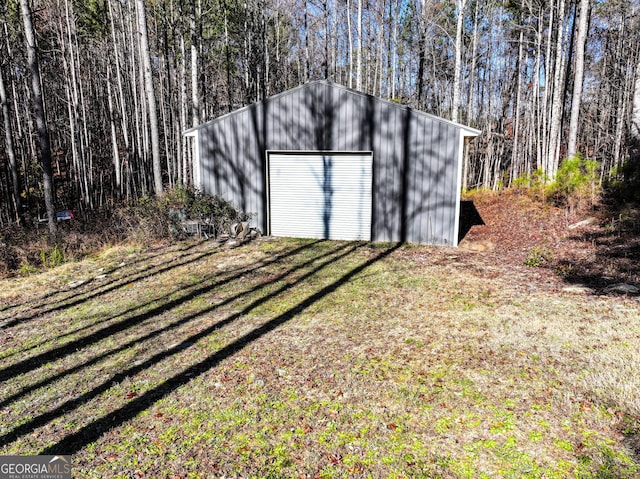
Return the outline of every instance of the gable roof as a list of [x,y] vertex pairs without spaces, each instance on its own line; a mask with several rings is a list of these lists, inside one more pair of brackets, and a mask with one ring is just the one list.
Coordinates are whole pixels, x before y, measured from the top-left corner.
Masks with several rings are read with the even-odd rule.
[[463,133],[465,137],[474,137],[480,135],[481,131],[459,123],[454,122],[432,114],[426,113],[398,103],[380,98],[366,93],[361,92],[327,80],[316,80],[298,86],[249,105],[243,107],[213,119],[184,131],[182,135],[188,135],[206,127],[234,116],[243,114],[259,104],[273,102],[301,90],[311,88],[317,85],[323,85],[335,89],[339,89],[352,95],[364,97],[380,102],[401,110],[409,110],[414,114],[428,118],[460,129]]

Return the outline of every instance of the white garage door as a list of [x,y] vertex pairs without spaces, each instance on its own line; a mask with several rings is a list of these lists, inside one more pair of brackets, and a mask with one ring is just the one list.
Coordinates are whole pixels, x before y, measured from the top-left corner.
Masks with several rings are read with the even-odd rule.
[[271,153],[268,158],[270,197],[270,234],[276,236],[346,240],[370,240],[372,200],[372,153],[306,153],[284,154]]

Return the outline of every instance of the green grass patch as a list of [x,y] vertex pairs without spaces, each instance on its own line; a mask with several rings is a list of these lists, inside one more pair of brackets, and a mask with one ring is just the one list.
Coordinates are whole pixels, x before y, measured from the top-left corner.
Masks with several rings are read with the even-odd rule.
[[[464,259],[446,267],[450,250],[326,241],[267,239],[232,249],[199,242],[152,252],[106,251],[81,263],[70,262],[37,275],[35,289],[0,312],[3,329],[0,370],[0,454],[74,453],[74,477],[301,477],[502,477],[525,478],[568,477],[636,477],[640,470],[634,450],[640,428],[634,393],[624,387],[631,371],[640,367],[640,358],[632,349],[640,326],[632,298],[570,296],[533,289],[534,275],[521,284],[507,273],[486,277],[470,274]],[[28,291],[24,278],[15,278],[12,287]],[[83,284],[68,287],[70,270]]]

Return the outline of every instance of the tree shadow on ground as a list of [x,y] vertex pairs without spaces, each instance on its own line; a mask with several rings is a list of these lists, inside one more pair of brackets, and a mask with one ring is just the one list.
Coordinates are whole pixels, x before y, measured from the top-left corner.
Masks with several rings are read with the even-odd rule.
[[[175,290],[154,298],[148,302],[137,304],[136,307],[120,311],[115,316],[95,321],[88,327],[73,330],[59,334],[56,339],[72,336],[85,329],[91,329],[88,333],[56,347],[6,366],[0,369],[0,381],[5,381],[17,376],[30,373],[45,364],[57,361],[100,342],[104,338],[135,328],[141,324],[215,289],[287,258],[292,257],[311,247],[314,243],[291,249],[269,261],[243,268],[227,270],[227,276],[217,278],[212,282],[196,283],[191,286],[180,286]],[[241,290],[231,297],[207,309],[200,309],[197,314],[185,316],[147,334],[141,335],[134,335],[133,339],[92,357],[89,361],[79,363],[22,389],[0,401],[1,408],[33,391],[71,374],[86,368],[104,359],[134,346],[190,321],[196,316],[214,310],[261,288],[257,287],[249,290]],[[305,265],[289,268],[281,275],[283,278]],[[179,263],[167,268],[167,272],[173,269],[189,263]],[[22,348],[21,355],[38,346]],[[326,253],[314,259],[319,260],[331,254]],[[105,327],[95,328],[97,324]],[[271,280],[278,280],[277,276]]]
[[[70,342],[4,367],[0,372],[3,378],[25,377],[24,386],[3,399],[0,408],[18,402],[42,388],[59,386],[71,375],[83,374],[87,377],[86,390],[66,396],[52,408],[34,415],[0,436],[0,444],[8,444],[19,439],[100,397],[114,385],[147,370],[151,370],[164,360],[189,352],[196,343],[250,314],[270,301],[284,299],[293,289],[311,281],[326,268],[336,262],[352,258],[354,253],[363,247],[363,243],[331,243],[318,251],[310,250],[318,241],[272,253],[269,259],[251,262],[244,267],[211,274],[209,280],[195,282],[177,292],[157,298],[141,311],[126,310],[115,315],[114,321]],[[101,437],[106,431],[131,419],[194,378],[214,368],[222,361],[290,320],[347,282],[374,263],[386,257],[398,248],[399,243],[358,261],[357,265],[332,282],[283,312],[275,311],[271,319],[238,337],[205,358],[195,361],[180,371],[163,379],[161,383],[122,406],[87,424],[42,451],[62,450],[74,453]],[[167,332],[173,335],[172,345],[150,351],[136,361],[93,379],[94,370],[104,360],[140,346],[149,347],[152,341],[161,341]],[[232,284],[238,287],[224,300],[208,301],[189,313],[178,312],[184,305],[216,294],[219,289]],[[247,285],[247,279],[269,265],[264,281]],[[204,317],[210,317],[215,311],[217,319],[201,328],[195,325]],[[44,371],[45,365],[60,364]]]
[[[39,454],[49,454],[53,451],[66,451],[70,454],[75,453],[87,445],[99,439],[106,430],[119,426],[132,419],[141,412],[150,408],[154,403],[167,396],[180,387],[216,367],[222,362],[255,341],[278,328],[345,284],[356,275],[388,256],[401,246],[401,242],[382,251],[372,258],[361,263],[336,280],[287,310],[258,327],[243,335],[202,360],[166,380],[133,400],[126,405],[90,423],[56,443],[42,450]],[[339,254],[320,264],[306,265],[314,267],[301,277],[268,294],[247,306],[244,310],[234,314],[209,328],[185,340],[162,354],[163,358],[192,345],[196,341],[244,315],[270,299],[288,292],[291,288],[314,275],[331,263],[352,254],[360,246],[356,245],[338,253]],[[152,358],[139,367],[149,367],[162,358]]]
[[585,285],[600,291],[605,291],[613,285],[624,283],[640,287],[640,208],[629,208],[624,213],[617,209],[609,210],[598,226],[586,230],[568,239],[582,243],[591,244],[595,249],[595,254],[588,258],[584,258],[579,256],[564,258],[556,262],[554,266],[568,283]]
[[[77,306],[101,295],[146,279],[150,276],[158,275],[182,264],[193,263],[218,252],[214,250],[206,252],[195,250],[202,242],[195,242],[173,252],[161,253],[158,258],[172,253],[179,252],[179,256],[174,258],[169,264],[161,261],[157,264],[146,265],[141,268],[135,267],[147,258],[140,258],[132,261],[128,261],[126,265],[117,266],[103,271],[97,271],[91,276],[87,275],[77,287],[53,291],[48,291],[39,298],[34,299],[25,304],[18,303],[3,307],[0,312],[11,311],[9,316],[0,316],[0,330],[9,328],[49,313],[57,312]],[[117,277],[113,275],[126,268],[126,273]],[[26,311],[14,312],[17,307],[27,307]],[[96,280],[98,273],[108,280]]]

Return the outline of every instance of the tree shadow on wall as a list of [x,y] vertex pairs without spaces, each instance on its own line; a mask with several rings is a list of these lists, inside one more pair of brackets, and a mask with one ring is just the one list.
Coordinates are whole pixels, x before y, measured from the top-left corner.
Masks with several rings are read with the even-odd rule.
[[479,226],[486,225],[475,205],[473,201],[469,200],[464,200],[460,202],[459,229],[458,238],[458,242],[461,242],[469,232],[473,226]]
[[[450,245],[456,241],[453,226],[457,209],[455,192],[457,176],[449,161],[457,154],[459,131],[436,119],[408,108],[327,84],[314,83],[250,106],[229,116],[222,117],[202,130],[204,141],[202,152],[207,161],[203,166],[203,188],[210,193],[221,196],[243,210],[256,214],[255,225],[267,234],[269,230],[269,187],[265,152],[292,151],[377,152],[373,156],[371,230],[373,241],[394,241]],[[333,205],[333,192],[325,190],[324,205]]]

